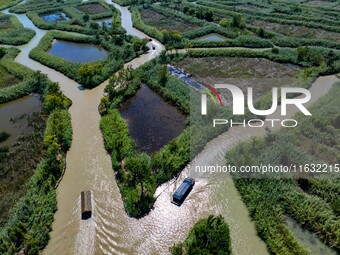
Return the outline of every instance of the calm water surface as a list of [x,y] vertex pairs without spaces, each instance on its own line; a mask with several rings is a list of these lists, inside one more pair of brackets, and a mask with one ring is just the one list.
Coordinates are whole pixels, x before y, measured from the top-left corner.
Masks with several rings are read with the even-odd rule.
[[12,135],[8,139],[0,144],[0,146],[9,146],[14,143],[19,136],[26,133],[31,131],[33,129],[30,127],[28,127],[28,122],[27,117],[33,113],[41,110],[41,104],[40,97],[36,95],[30,95],[10,102],[5,104],[0,104],[0,132],[4,131]]
[[123,105],[121,109],[121,114],[128,124],[130,133],[137,143],[137,148],[142,151],[147,152],[156,152],[170,141],[178,136],[183,130],[185,126],[185,116],[173,106],[166,102],[158,95],[146,86],[142,86],[134,97],[127,100]]
[[56,40],[53,44],[51,49],[50,49],[49,53],[55,56],[60,57],[71,62],[86,63],[92,62],[103,58],[107,56],[108,52],[100,46],[84,43],[78,43],[60,40]]
[[201,37],[199,37],[193,40],[202,41],[222,41],[227,39],[227,38],[219,34],[215,33],[212,33]]

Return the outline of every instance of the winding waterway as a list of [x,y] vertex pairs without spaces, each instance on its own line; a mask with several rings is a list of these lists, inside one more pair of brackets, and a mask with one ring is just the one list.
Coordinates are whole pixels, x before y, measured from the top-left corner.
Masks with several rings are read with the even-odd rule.
[[[127,216],[124,209],[120,193],[112,170],[110,157],[105,151],[99,126],[100,116],[98,112],[98,105],[107,81],[92,90],[83,90],[79,84],[56,71],[28,58],[29,51],[36,46],[46,32],[34,26],[30,20],[24,15],[15,15],[23,25],[36,31],[36,35],[29,44],[19,47],[21,51],[15,61],[46,74],[53,81],[58,82],[65,95],[74,102],[69,111],[72,117],[73,135],[73,143],[67,155],[67,165],[65,173],[57,191],[58,210],[54,216],[53,229],[50,235],[51,239],[42,254],[87,254],[168,254],[169,247],[185,238],[189,230],[198,219],[209,214],[222,214],[230,226],[233,251],[234,255],[263,255],[268,254],[265,244],[257,235],[254,225],[249,218],[247,210],[230,178],[199,178],[193,190],[183,205],[178,207],[170,203],[171,195],[185,176],[189,174],[190,166],[186,167],[178,180],[173,180],[159,187],[156,193],[158,197],[153,210],[146,216],[138,220]],[[234,128],[208,143],[206,147],[194,160],[192,165],[204,159],[204,162],[222,162],[226,151],[241,141],[249,139],[253,136],[264,136],[264,129],[249,130],[241,128]],[[80,216],[80,192],[86,189],[92,190],[94,199],[94,210],[92,219],[81,221]],[[336,78],[332,76],[318,79],[311,88],[314,101],[329,90]],[[146,35],[132,27],[131,15],[127,7],[122,7],[113,3],[122,13],[122,25],[129,34],[141,37]],[[163,50],[163,46],[154,39],[155,50],[151,50],[146,54],[126,64],[135,68],[155,57]],[[293,108],[290,114],[295,112]]]

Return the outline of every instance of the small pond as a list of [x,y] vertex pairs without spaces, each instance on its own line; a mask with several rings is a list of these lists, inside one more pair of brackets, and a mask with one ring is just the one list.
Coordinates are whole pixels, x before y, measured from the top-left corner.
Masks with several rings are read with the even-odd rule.
[[53,12],[55,13],[44,14],[40,16],[42,20],[43,19],[46,22],[54,22],[58,21],[69,20],[70,18],[63,12]]
[[85,63],[93,62],[94,61],[105,58],[108,54],[108,52],[100,46],[95,45],[86,43],[79,43],[60,40],[55,40],[49,52],[50,54],[64,59],[72,62]]
[[185,128],[185,116],[175,107],[166,102],[158,95],[146,86],[142,86],[138,91],[135,96],[127,100],[123,105],[120,110],[122,117],[127,121],[131,137],[136,141],[137,146],[137,150],[149,153],[156,152],[169,142],[178,136]]
[[222,41],[227,39],[227,38],[219,34],[215,33],[211,33],[209,34],[208,34],[204,36],[196,38],[193,40],[200,41]]
[[39,112],[41,109],[41,103],[39,95],[30,95],[17,100],[15,100],[5,104],[0,104],[0,132],[5,132],[10,134],[9,138],[3,142],[0,143],[0,146],[9,146],[13,144],[17,139],[20,135],[25,134],[32,131],[32,127],[28,127],[28,116],[35,112]]

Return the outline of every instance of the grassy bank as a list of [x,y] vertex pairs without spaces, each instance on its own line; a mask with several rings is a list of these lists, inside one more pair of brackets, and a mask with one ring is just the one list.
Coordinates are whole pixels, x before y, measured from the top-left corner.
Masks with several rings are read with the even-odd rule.
[[[55,186],[65,166],[65,155],[71,143],[72,135],[71,121],[67,109],[71,103],[61,92],[58,85],[49,81],[43,76],[40,83],[46,85],[42,87],[42,97],[44,109],[48,116],[45,132],[42,138],[44,142],[44,156],[37,166],[32,176],[26,180],[26,192],[15,205],[11,208],[8,219],[0,231],[0,254],[16,254],[23,248],[27,248],[27,254],[38,254],[44,247],[48,241],[54,214],[57,209]],[[9,157],[5,151],[2,151],[2,157]]]
[[[329,178],[314,178],[308,179],[302,175],[296,179],[234,179],[236,186],[249,210],[250,215],[255,222],[258,233],[266,243],[270,252],[274,254],[309,254],[307,250],[301,245],[289,230],[285,222],[285,215],[291,216],[303,227],[309,230],[320,238],[325,243],[339,252],[340,247],[338,230],[340,226],[338,204],[338,200],[334,198],[331,190],[338,194],[340,187],[339,181],[329,175]],[[339,115],[338,111],[339,107],[338,94],[340,90],[340,85],[338,82],[331,91],[314,105],[310,109],[313,116],[309,118],[298,116],[299,125],[296,129],[284,130],[269,135],[263,139],[254,139],[250,142],[240,144],[233,150],[227,153],[226,159],[228,163],[236,166],[265,164],[280,165],[322,163],[333,165],[339,162]]]
[[9,15],[0,14],[0,44],[17,45],[22,45],[27,43],[34,37],[35,33],[36,32],[31,29],[25,28],[24,27],[15,16]]
[[[94,37],[90,36],[81,36],[68,34],[56,31],[49,32],[42,38],[37,47],[30,52],[30,57],[37,61],[62,73],[81,84],[85,87],[92,88],[98,85],[110,77],[110,75],[122,67],[124,62],[129,60],[137,55],[141,53],[141,48],[135,48],[133,44],[125,40],[123,35],[113,36],[108,40],[101,36]],[[64,40],[81,43],[87,43],[101,46],[109,52],[108,56],[103,59],[86,64],[74,63],[52,55],[48,53],[54,39]],[[133,40],[130,36],[128,40]]]
[[183,243],[177,244],[170,249],[172,255],[181,255],[188,254],[186,255],[205,254],[223,254],[228,255],[232,254],[231,241],[230,242],[229,228],[227,224],[221,216],[215,216],[211,215],[207,218],[204,218],[200,220],[193,226],[188,235]]

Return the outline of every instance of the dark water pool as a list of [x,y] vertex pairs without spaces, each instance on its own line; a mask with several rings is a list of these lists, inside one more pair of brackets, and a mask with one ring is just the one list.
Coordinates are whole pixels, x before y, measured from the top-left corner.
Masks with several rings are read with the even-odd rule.
[[122,117],[127,121],[130,134],[137,144],[137,150],[150,153],[157,151],[180,134],[185,127],[185,116],[175,107],[166,102],[158,95],[146,86],[142,86],[138,91],[136,95],[125,102],[120,110]]
[[32,128],[28,126],[28,116],[35,112],[39,112],[42,106],[39,95],[30,95],[17,100],[15,100],[5,104],[0,104],[0,132],[6,132],[11,135],[8,139],[0,144],[0,146],[9,146],[15,142],[19,136],[26,133],[31,132]]
[[56,40],[49,51],[50,54],[56,56],[60,57],[71,62],[86,63],[92,62],[106,57],[109,54],[106,50],[99,46],[85,43],[78,43],[60,40]]

